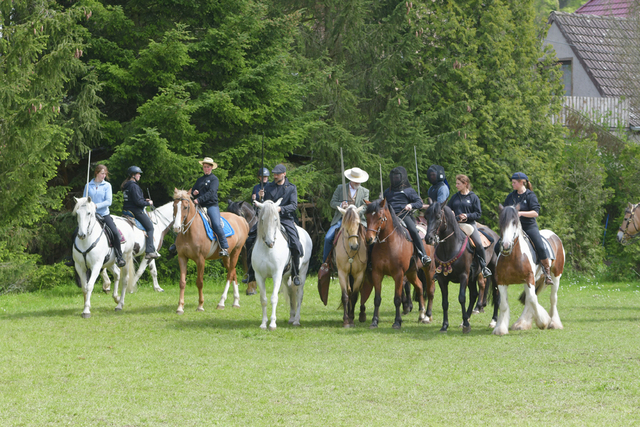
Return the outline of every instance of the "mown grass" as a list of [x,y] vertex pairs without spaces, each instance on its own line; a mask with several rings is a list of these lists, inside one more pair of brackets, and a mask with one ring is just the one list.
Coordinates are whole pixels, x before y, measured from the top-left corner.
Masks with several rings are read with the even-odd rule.
[[[385,281],[379,330],[368,329],[373,301],[368,302],[369,320],[353,329],[342,329],[338,282],[331,285],[329,306],[323,306],[317,294],[315,277],[307,281],[300,328],[290,327],[284,294],[280,298],[278,331],[260,331],[261,311],[259,297],[241,295],[241,309],[215,310],[223,283],[205,282],[205,313],[195,312],[197,293],[192,281],[187,288],[185,315],[176,316],[178,287],[165,285],[165,294],[155,294],[148,285],[127,296],[125,311],[116,314],[111,296],[94,293],[91,319],[81,319],[82,293],[71,284],[43,293],[1,296],[0,306],[0,426],[100,426],[301,425],[307,426],[576,425],[640,425],[640,284],[563,281],[559,295],[559,311],[565,327],[564,331],[521,331],[502,337],[491,336],[489,312],[472,317],[472,332],[465,336],[454,326],[445,335],[438,332],[442,318],[440,293],[436,296],[433,325],[417,325],[417,309],[406,317],[401,331],[393,330],[392,285]],[[522,287],[511,288],[512,324],[522,310],[516,299]],[[460,307],[452,297],[450,315],[452,325],[460,322]],[[540,299],[548,309],[548,291]]]

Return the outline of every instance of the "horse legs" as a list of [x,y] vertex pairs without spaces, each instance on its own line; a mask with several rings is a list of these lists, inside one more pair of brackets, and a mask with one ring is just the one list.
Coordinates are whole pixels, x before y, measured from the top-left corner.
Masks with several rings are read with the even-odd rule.
[[[159,292],[164,292],[164,290],[159,286],[157,276],[157,269],[155,259],[153,259],[149,261],[149,268],[152,278],[153,283],[154,291]],[[137,278],[137,273],[136,276]]]
[[[500,295],[498,291],[497,285],[492,281],[491,291],[493,292],[492,299],[493,297],[493,310],[492,317],[491,321],[489,325],[490,328],[494,328],[496,326],[498,317],[498,313],[500,305]],[[489,280],[495,281],[494,276]]]
[[411,312],[413,308],[411,293],[411,287],[409,281],[405,278],[403,278],[403,283],[402,304],[403,310],[402,314],[405,315]]
[[205,264],[205,258],[201,254],[196,262],[197,272],[196,285],[198,289],[199,297],[199,303],[196,311],[204,311],[204,306],[203,308],[204,301],[203,288],[203,284]]
[[449,327],[448,316],[448,309],[449,305],[448,300],[448,280],[440,277],[438,274],[438,283],[441,291],[442,297],[443,319],[442,328],[441,326],[440,332],[447,332]]
[[554,284],[551,287],[551,295],[550,297],[551,305],[549,314],[551,318],[551,321],[549,325],[549,329],[564,329],[558,313],[557,306],[557,295],[559,287],[559,283],[561,275],[557,277],[553,274],[552,276]]
[[260,292],[260,298],[262,309],[262,322],[260,326],[261,329],[266,330],[267,328],[267,303],[266,288],[265,281],[266,279],[262,277],[260,272],[256,271],[255,275],[257,284]]
[[537,326],[541,329],[545,329],[550,325],[551,319],[549,315],[545,309],[539,304],[534,285],[525,285],[525,289],[526,297],[525,305],[530,307],[530,311],[532,314]]
[[[117,305],[120,301],[119,290],[120,279],[122,272],[114,262],[109,268],[102,270],[102,276],[104,281],[104,276],[108,278],[107,270],[110,270],[112,272],[114,280],[113,279],[114,288],[113,286],[112,298]],[[109,288],[111,283],[109,279]],[[103,291],[104,289],[104,282],[103,283]]]
[[273,276],[274,289],[271,297],[272,313],[270,318],[269,329],[271,331],[275,330],[277,326],[276,323],[276,313],[279,296],[279,290],[281,286],[282,282],[282,272],[276,272],[276,275]]
[[[149,260],[148,260],[143,257],[142,261],[136,270],[132,266],[132,273],[134,274],[132,280],[134,285],[136,285],[138,281],[141,277],[149,264]],[[156,275],[156,279],[154,283],[154,289],[156,289],[157,281],[157,272]],[[155,261],[153,265],[155,269]]]
[[177,310],[177,314],[181,315],[184,314],[184,293],[186,285],[186,278],[188,258],[179,255],[178,259],[180,270],[180,280],[179,284],[180,286],[179,297],[179,301]]
[[371,277],[369,273],[365,272],[364,275],[362,286],[360,291],[361,295],[360,311],[359,318],[359,322],[366,322],[366,308],[365,304],[369,297],[373,288]]
[[462,316],[462,323],[463,333],[470,333],[471,327],[469,321],[469,313],[471,310],[471,305],[476,302],[471,299],[469,310],[467,310],[466,301],[466,293],[468,278],[469,277],[465,275],[461,275],[460,279],[460,283],[459,294],[458,299],[461,306]]
[[[101,274],[101,276],[103,280],[102,290],[106,293],[110,292],[111,288],[110,290],[111,281],[107,273],[106,269],[102,269]],[[118,279],[114,279],[115,282]]]
[[429,323],[430,321],[425,322],[426,316],[426,312],[425,308],[424,299],[423,284],[419,276],[419,270],[413,270],[407,273],[407,278],[409,282],[407,284],[412,283],[418,295],[419,299],[419,314],[418,323]]
[[132,290],[135,283],[135,271],[132,257],[126,260],[126,265],[120,271],[119,279],[120,277],[121,294],[117,306],[115,307],[115,311],[120,311],[124,308],[125,298],[126,292]]
[[382,277],[374,272],[371,278],[374,289],[375,287],[374,307],[374,311],[370,328],[377,328],[379,321],[379,309],[381,302],[381,287]]
[[498,285],[499,290],[500,300],[499,307],[500,311],[497,322],[496,326],[492,333],[500,336],[508,334],[508,326],[510,314],[510,311],[508,303],[507,292],[508,286],[504,285]]
[[300,311],[303,297],[304,289],[304,284],[303,280],[300,286],[292,286],[292,282],[289,280],[288,287],[290,298],[290,315],[289,324],[296,326],[300,326]]
[[231,253],[229,257],[222,259],[223,264],[227,271],[227,279],[225,287],[219,303],[216,308],[219,309],[224,309],[230,284],[233,283],[233,289],[234,301],[232,307],[235,308],[240,308],[239,299],[239,291],[237,281],[237,275],[235,271],[235,266],[238,260],[239,252],[236,248]]
[[86,279],[86,271],[79,271],[78,263],[76,263],[76,270],[79,275],[81,280],[84,297],[84,309],[82,315],[83,318],[90,318],[91,316],[90,309],[91,305],[90,301],[91,295],[93,291],[94,285],[101,270],[102,266],[97,264],[92,271],[88,281]]
[[476,279],[479,297],[477,298],[477,302],[472,312],[474,314],[484,313],[484,308],[487,303],[487,297],[486,292],[488,288],[486,287],[487,280],[482,274],[478,274]]
[[351,326],[349,318],[349,309],[350,305],[349,294],[349,275],[341,269],[338,269],[338,276],[341,289],[343,309],[343,327],[348,328]]

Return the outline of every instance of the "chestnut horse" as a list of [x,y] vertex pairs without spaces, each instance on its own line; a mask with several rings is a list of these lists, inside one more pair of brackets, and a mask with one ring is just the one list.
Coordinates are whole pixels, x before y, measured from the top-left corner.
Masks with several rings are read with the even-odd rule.
[[[236,202],[228,199],[228,206],[226,210],[228,212],[233,213],[242,217],[247,221],[250,229],[257,223],[257,215],[252,205],[244,201]],[[246,273],[248,270],[248,262],[246,244],[241,253],[242,266]],[[255,281],[247,283],[246,295],[255,295],[257,291],[257,286]]]
[[[370,285],[375,289],[374,310],[371,327],[374,328],[378,326],[379,318],[379,308],[381,301],[381,283],[384,276],[391,276],[395,282],[395,290],[394,303],[396,310],[395,320],[393,324],[393,329],[400,329],[402,321],[400,310],[403,293],[403,279],[404,275],[416,289],[419,300],[419,323],[429,323],[430,319],[425,310],[423,290],[423,280],[428,290],[432,288],[431,283],[432,277],[429,270],[429,266],[424,267],[420,261],[413,258],[414,247],[408,238],[408,234],[393,210],[389,209],[385,199],[379,199],[371,203],[367,202],[366,214],[367,224],[366,237],[368,245],[374,244],[371,252],[372,262],[371,281]],[[360,321],[365,321],[364,305],[371,291],[370,286],[364,286],[362,292]],[[429,256],[434,255],[429,252],[429,247],[425,245],[425,250]]]
[[[195,260],[197,268],[197,276],[196,283],[199,293],[199,303],[196,311],[204,311],[203,280],[206,259],[220,259],[217,240],[211,241],[207,236],[204,223],[194,204],[189,191],[174,189],[173,213],[174,217],[173,229],[177,234],[175,242],[180,268],[180,292],[177,313],[184,314],[184,292],[186,284],[187,263],[189,259]],[[230,284],[233,281],[234,293],[234,308],[239,307],[239,295],[236,271],[236,264],[249,232],[249,227],[245,219],[232,213],[225,212],[220,215],[229,222],[235,233],[227,239],[229,246],[228,251],[230,256],[220,258],[227,272],[227,282],[222,296],[217,308],[223,310]]]
[[[434,261],[436,265],[437,279],[442,293],[443,323],[440,332],[446,332],[449,326],[448,317],[448,286],[450,281],[460,284],[458,298],[462,311],[462,323],[463,333],[469,333],[471,329],[469,321],[474,305],[478,299],[479,293],[476,285],[479,273],[479,267],[474,264],[474,252],[469,239],[459,226],[454,213],[448,206],[436,202],[431,204],[425,213],[425,218],[429,224],[426,239],[428,244],[436,245]],[[495,258],[493,254],[493,245],[486,249],[487,265],[491,271],[495,272]],[[469,290],[469,303],[467,308],[466,294],[467,286]],[[493,232],[494,243],[498,240],[498,236]],[[493,304],[497,303],[494,298]]]
[[352,204],[345,209],[338,207],[343,216],[342,223],[334,251],[339,280],[342,292],[342,303],[344,311],[343,320],[343,327],[348,328],[354,326],[354,311],[362,283],[365,276],[367,264],[367,247],[365,239],[365,229],[360,220],[360,213],[365,207],[364,205],[357,208]]
[[626,208],[624,218],[617,234],[617,239],[622,245],[626,245],[640,236],[639,232],[640,230],[640,218],[637,209],[640,204],[634,204],[628,203],[628,207]]
[[519,218],[518,207],[510,206],[504,207],[500,204],[499,209],[500,213],[499,218],[501,239],[500,252],[496,267],[496,278],[500,295],[500,314],[493,334],[503,335],[508,333],[509,315],[509,307],[507,297],[507,285],[524,283],[524,309],[520,317],[513,326],[513,330],[526,330],[531,329],[533,318],[540,329],[563,329],[557,309],[557,297],[559,282],[563,272],[565,257],[564,249],[561,241],[557,235],[549,230],[540,230],[541,237],[546,238],[555,254],[556,260],[551,259],[551,266],[550,270],[553,283],[551,287],[551,305],[549,314],[539,303],[537,296],[545,287],[545,278],[542,266],[534,264],[532,251],[526,242]]

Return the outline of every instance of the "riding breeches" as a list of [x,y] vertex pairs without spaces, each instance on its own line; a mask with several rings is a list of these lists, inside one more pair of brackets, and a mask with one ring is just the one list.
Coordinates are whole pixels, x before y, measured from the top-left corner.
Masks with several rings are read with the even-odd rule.
[[414,218],[408,213],[403,219],[406,225],[408,231],[413,241],[414,247],[422,254],[426,254],[423,244],[418,231],[416,227]]
[[473,233],[469,236],[475,245],[476,250],[475,248],[476,255],[486,261],[486,255],[485,250],[483,246],[482,239],[479,232],[476,224],[472,224],[472,225],[474,229]]
[[155,248],[153,238],[154,233],[154,229],[153,224],[149,217],[143,212],[132,211],[136,219],[138,219],[142,225],[145,229],[147,234],[146,240],[146,244],[145,253],[151,253],[155,252]]
[[120,234],[111,216],[108,214],[103,216],[104,223],[111,229],[113,237],[112,243],[117,255],[121,253],[121,249]]
[[221,218],[220,211],[218,206],[211,206],[206,208],[208,214],[211,221],[211,225],[214,233],[215,233],[219,240],[220,247],[224,249],[228,249],[229,247],[227,240],[224,233],[223,228],[221,224]]
[[547,259],[548,257],[544,244],[537,225],[533,224],[535,225],[527,227],[522,229],[526,232],[534,247],[539,260],[540,261]]

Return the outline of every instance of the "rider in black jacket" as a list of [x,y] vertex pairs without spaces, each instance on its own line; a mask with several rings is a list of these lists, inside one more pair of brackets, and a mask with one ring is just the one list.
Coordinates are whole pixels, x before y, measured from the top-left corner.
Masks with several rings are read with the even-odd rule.
[[121,187],[123,191],[123,211],[130,211],[136,219],[138,219],[147,232],[145,253],[146,252],[145,259],[156,259],[160,255],[156,252],[153,239],[154,231],[153,224],[145,212],[145,207],[154,205],[152,200],[144,198],[143,192],[138,183],[142,174],[142,170],[136,166],[130,166],[127,171],[129,178],[122,183]]

